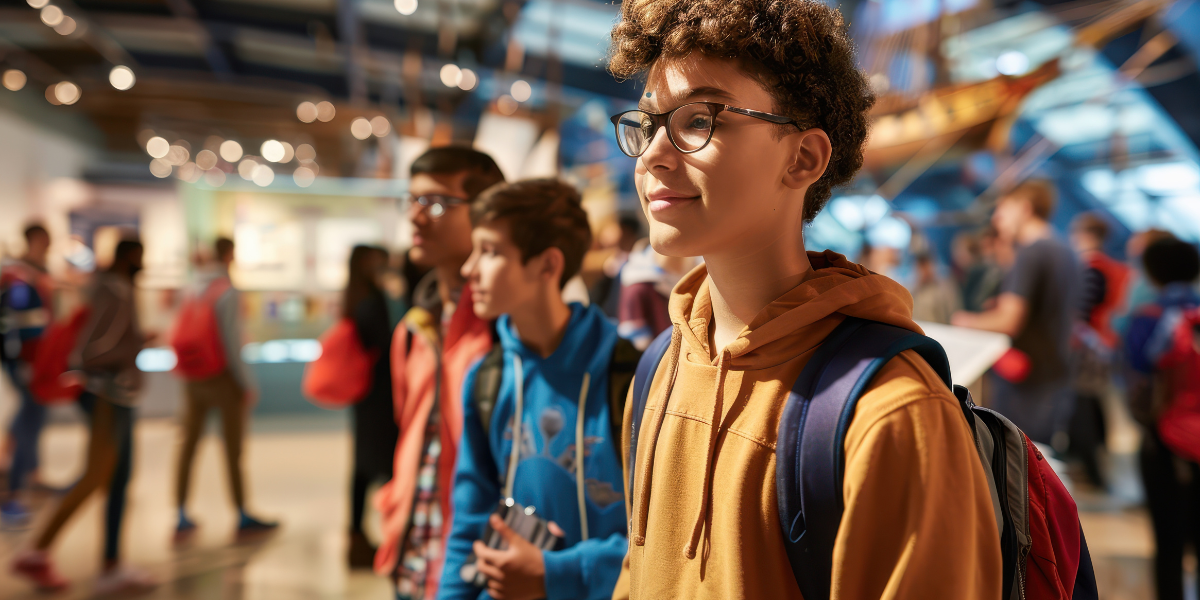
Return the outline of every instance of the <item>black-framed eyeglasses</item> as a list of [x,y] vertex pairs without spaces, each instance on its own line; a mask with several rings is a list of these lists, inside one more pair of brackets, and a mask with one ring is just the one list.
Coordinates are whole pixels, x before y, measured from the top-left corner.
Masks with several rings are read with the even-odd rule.
[[437,194],[428,194],[417,196],[408,193],[404,199],[408,201],[410,210],[416,206],[428,209],[428,213],[431,218],[436,219],[444,215],[449,207],[460,206],[468,203],[469,201],[465,199],[447,195]]
[[716,116],[723,111],[743,115],[781,125],[791,124],[800,129],[800,125],[789,117],[712,102],[694,102],[682,105],[664,113],[652,113],[640,110],[630,110],[611,117],[620,150],[630,157],[639,157],[646,151],[658,130],[665,124],[668,137],[674,147],[682,153],[691,154],[704,148],[711,140],[716,127]]

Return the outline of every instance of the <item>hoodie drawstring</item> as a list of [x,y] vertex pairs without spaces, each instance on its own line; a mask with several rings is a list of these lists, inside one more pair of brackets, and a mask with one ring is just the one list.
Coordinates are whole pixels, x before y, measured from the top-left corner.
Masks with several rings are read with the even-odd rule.
[[723,350],[719,356],[717,368],[719,373],[709,436],[701,493],[701,503],[689,542],[684,551],[685,557],[690,560],[695,556],[708,508],[711,492],[716,445],[719,434],[723,411],[724,387],[726,376],[726,362],[729,355],[728,351]]
[[[646,451],[637,455],[637,463],[645,466],[636,477],[634,489],[630,491],[630,497],[635,502],[636,512],[631,509],[636,519],[631,528],[631,543],[639,546],[644,545],[648,519],[650,482],[655,451],[659,435],[666,413],[666,404],[669,403],[677,375],[679,363],[679,355],[682,349],[682,336],[679,325],[674,325],[672,336],[665,358],[668,362],[666,386],[663,407],[655,412],[655,418],[650,435],[644,444],[639,441],[639,447],[644,447]],[[636,471],[640,467],[636,463],[633,467]],[[644,421],[642,427],[647,426]]]
[[590,380],[590,373],[585,372],[583,378],[578,405],[578,413],[576,427],[576,441],[575,464],[578,503],[579,507],[581,534],[582,541],[588,540],[588,528],[585,495],[584,464],[585,453],[584,436],[584,422],[587,396]]
[[[575,463],[577,496],[581,527],[581,538],[584,542],[589,539],[586,507],[584,468],[584,432],[586,401],[590,385],[590,373],[584,372],[578,405],[578,413],[576,427],[576,458]],[[515,481],[515,476],[520,457],[520,447],[522,442],[524,386],[523,362],[518,354],[513,354],[513,362],[515,381],[516,404],[513,425],[513,439],[504,492],[504,499],[512,499]]]
[[513,424],[513,438],[504,493],[504,499],[512,499],[516,472],[520,456],[520,448],[522,441],[523,419],[523,363],[519,355],[514,353],[513,358],[514,371],[515,375],[516,403],[515,414]]

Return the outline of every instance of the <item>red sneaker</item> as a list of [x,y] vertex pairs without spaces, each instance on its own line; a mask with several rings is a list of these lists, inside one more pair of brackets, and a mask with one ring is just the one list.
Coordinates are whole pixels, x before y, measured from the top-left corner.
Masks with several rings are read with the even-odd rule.
[[11,569],[13,573],[28,579],[43,591],[60,591],[66,589],[70,583],[58,573],[54,566],[53,562],[45,551],[28,550],[19,554],[12,564]]

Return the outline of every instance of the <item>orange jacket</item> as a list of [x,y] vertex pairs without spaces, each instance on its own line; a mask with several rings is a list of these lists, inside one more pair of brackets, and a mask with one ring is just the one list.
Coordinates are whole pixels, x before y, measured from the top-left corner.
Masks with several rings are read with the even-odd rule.
[[[476,317],[471,306],[469,288],[464,288],[456,310],[442,332],[436,323],[424,323],[421,334],[412,335],[406,324],[422,321],[412,309],[395,331],[391,350],[394,411],[400,434],[395,453],[394,477],[375,495],[375,504],[382,516],[382,542],[376,555],[375,568],[379,574],[391,574],[399,555],[401,538],[406,530],[416,488],[416,477],[422,453],[426,426],[435,398],[437,364],[440,356],[442,371],[439,400],[441,453],[438,464],[438,488],[443,519],[443,544],[449,535],[452,512],[451,496],[454,470],[462,427],[462,383],[469,368],[490,350],[492,343],[491,324]],[[441,574],[441,560],[429,568],[431,590],[436,590],[436,583]]]
[[[776,499],[775,443],[787,393],[814,350],[845,316],[861,317],[920,331],[911,318],[912,299],[902,286],[830,252],[808,254],[813,268],[804,281],[768,305],[734,341],[714,355],[707,340],[712,308],[706,268],[701,265],[678,283],[669,302],[676,335],[651,385],[640,434],[633,488],[626,490],[630,521],[630,550],[613,598],[801,599],[784,547]],[[835,600],[959,598],[977,600],[999,600],[1002,574],[1001,549],[987,481],[958,403],[931,368],[910,350],[887,363],[860,400],[845,439],[844,514],[835,544],[831,597]],[[633,403],[627,401],[626,437]]]

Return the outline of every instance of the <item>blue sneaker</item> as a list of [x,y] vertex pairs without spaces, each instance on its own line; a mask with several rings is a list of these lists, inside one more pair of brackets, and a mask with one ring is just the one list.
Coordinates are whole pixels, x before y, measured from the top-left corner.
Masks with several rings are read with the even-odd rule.
[[27,528],[30,524],[32,519],[30,514],[21,503],[15,500],[10,500],[0,505],[0,526],[8,530],[21,530]]
[[174,543],[179,544],[185,542],[191,538],[197,529],[196,523],[192,521],[180,510],[176,529],[174,535]]
[[258,519],[243,511],[240,514],[237,535],[239,539],[251,537],[255,537],[273,532],[279,526],[279,522],[271,522]]

